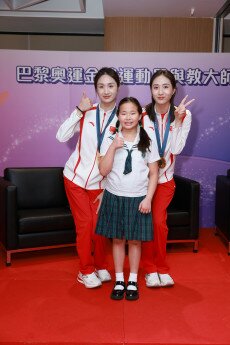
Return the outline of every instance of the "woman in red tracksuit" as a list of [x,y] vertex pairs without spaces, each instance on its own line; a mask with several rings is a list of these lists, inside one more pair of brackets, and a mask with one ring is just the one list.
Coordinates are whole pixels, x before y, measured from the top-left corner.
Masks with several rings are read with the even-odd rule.
[[181,152],[185,145],[191,124],[191,112],[185,108],[195,100],[186,101],[187,96],[183,99],[178,107],[175,107],[173,103],[176,91],[176,81],[174,76],[169,70],[158,70],[152,77],[150,81],[150,85],[152,96],[152,101],[146,108],[146,112],[143,117],[143,125],[149,136],[153,140],[157,140],[159,154],[161,158],[159,162],[159,172],[158,185],[152,201],[152,210],[154,233],[154,240],[150,242],[143,242],[142,247],[142,264],[146,274],[145,278],[147,287],[173,286],[174,282],[169,273],[169,267],[166,261],[166,246],[168,231],[166,220],[167,220],[167,208],[173,197],[175,189],[175,185],[173,177],[176,156]]
[[66,142],[77,133],[79,133],[77,145],[75,150],[70,157],[65,165],[64,172],[64,180],[66,192],[76,227],[77,241],[77,248],[80,264],[77,280],[88,288],[94,288],[100,286],[103,282],[111,280],[111,276],[107,270],[106,259],[106,238],[94,233],[97,220],[97,209],[104,187],[104,178],[100,173],[98,167],[98,161],[100,154],[100,147],[104,137],[106,137],[115,130],[116,116],[116,108],[115,104],[120,84],[118,73],[111,68],[106,67],[99,70],[95,76],[94,81],[94,86],[100,101],[99,104],[92,104],[90,99],[84,93],[79,104],[66,121],[62,124],[57,133],[56,137],[61,142]]

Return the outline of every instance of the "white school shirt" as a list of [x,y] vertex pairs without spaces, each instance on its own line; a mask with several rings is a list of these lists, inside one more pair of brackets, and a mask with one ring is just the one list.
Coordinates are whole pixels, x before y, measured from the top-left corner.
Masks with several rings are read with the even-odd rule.
[[[114,160],[111,172],[107,175],[105,189],[111,193],[120,196],[132,197],[136,197],[145,196],[147,193],[148,184],[149,180],[148,176],[149,172],[148,163],[152,163],[160,159],[158,152],[155,142],[151,142],[150,151],[146,151],[145,157],[143,157],[141,151],[138,150],[137,145],[139,141],[139,130],[133,143],[124,141],[124,145],[122,148],[118,148],[115,153]],[[123,174],[126,160],[128,152],[127,152],[126,148],[133,149],[132,155],[132,171],[125,175]],[[110,136],[103,142],[100,153],[102,157],[105,155],[107,151],[115,137],[115,134]],[[122,135],[121,131],[118,135]]]
[[[175,165],[176,155],[180,154],[184,147],[190,130],[192,117],[191,116],[191,112],[188,110],[186,110],[186,114],[184,118],[180,127],[176,128],[175,125],[175,120],[170,124],[170,128],[166,147],[164,155],[166,162],[166,166],[163,168],[159,168],[159,175],[158,182],[159,184],[164,183],[170,181],[173,177]],[[143,114],[143,126],[146,131],[151,139],[156,140],[155,130],[154,125],[145,111]],[[164,135],[168,118],[169,112],[163,115],[156,113],[161,143],[161,145]]]
[[[86,111],[83,117],[79,117],[77,110],[73,111],[70,116],[60,127],[55,137],[61,142],[66,142],[77,133],[79,134],[76,147],[66,163],[63,172],[65,177],[80,187],[87,189],[103,189],[105,184],[105,178],[100,173],[98,168],[97,149],[96,111],[97,105],[96,103],[90,110]],[[100,125],[101,131],[104,129],[113,110],[113,109],[107,112],[100,108]],[[115,131],[116,115],[106,130],[104,138],[106,138],[109,134]]]

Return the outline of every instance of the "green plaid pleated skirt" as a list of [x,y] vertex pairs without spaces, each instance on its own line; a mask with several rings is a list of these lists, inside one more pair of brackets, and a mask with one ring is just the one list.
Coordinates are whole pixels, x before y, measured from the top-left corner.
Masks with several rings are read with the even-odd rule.
[[99,213],[98,220],[96,228],[96,233],[104,236],[108,238],[113,238],[130,240],[149,241],[153,239],[153,230],[152,217],[151,213],[145,214],[142,213],[138,210],[140,202],[145,198],[145,196],[139,197],[127,197],[119,196],[112,194],[105,189]]

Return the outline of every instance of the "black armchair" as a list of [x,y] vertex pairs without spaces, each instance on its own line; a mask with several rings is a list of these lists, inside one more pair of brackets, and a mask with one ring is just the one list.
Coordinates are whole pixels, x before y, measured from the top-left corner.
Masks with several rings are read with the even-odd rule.
[[4,170],[4,177],[0,177],[0,200],[1,204],[0,211],[0,241],[6,251],[7,257],[6,264],[11,265],[11,254],[17,252],[45,249],[51,247],[58,247],[74,245],[76,236],[74,223],[65,193],[63,181],[63,168],[59,167],[49,167],[47,168],[8,168]]
[[229,169],[226,176],[222,175],[218,175],[216,178],[216,187],[215,210],[215,218],[216,232],[222,236],[228,244],[228,255],[230,255],[230,169]]
[[167,210],[168,216],[167,223],[169,230],[167,243],[190,242],[194,244],[193,249],[194,253],[198,251],[199,225],[199,206],[200,188],[200,184],[196,181],[176,175],[174,175],[175,182],[176,186],[175,194]]

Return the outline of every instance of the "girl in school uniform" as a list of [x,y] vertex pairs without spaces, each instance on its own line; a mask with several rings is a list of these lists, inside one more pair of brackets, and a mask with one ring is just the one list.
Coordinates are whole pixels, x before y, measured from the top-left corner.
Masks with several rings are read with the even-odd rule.
[[[111,68],[106,67],[99,70],[95,76],[94,81],[95,89],[100,101],[98,104],[92,104],[91,100],[84,93],[79,104],[66,121],[62,124],[57,133],[56,137],[61,142],[66,142],[77,133],[79,133],[77,145],[75,150],[70,157],[65,165],[64,172],[64,182],[67,196],[73,216],[76,228],[77,242],[77,249],[80,263],[80,267],[77,279],[80,283],[84,284],[86,288],[94,288],[100,286],[103,282],[111,280],[111,276],[107,270],[106,257],[106,239],[101,236],[95,234],[95,229],[97,218],[97,209],[103,190],[105,181],[98,168],[98,159],[102,141],[106,133],[106,137],[111,129],[115,127],[116,120],[115,116],[116,112],[116,108],[115,104],[120,84],[118,73]],[[94,254],[92,257],[92,250]]]
[[150,85],[152,96],[152,101],[146,108],[146,112],[143,117],[143,125],[150,138],[157,140],[158,149],[160,157],[159,163],[159,175],[157,188],[152,201],[153,226],[154,232],[154,240],[152,241],[143,243],[142,248],[142,264],[146,274],[145,278],[147,287],[174,286],[174,281],[169,273],[169,267],[166,261],[166,247],[168,228],[166,223],[167,217],[167,208],[173,197],[175,190],[175,185],[173,177],[176,157],[184,148],[191,124],[191,112],[185,108],[194,101],[194,99],[187,102],[187,96],[183,99],[178,107],[174,107],[174,99],[176,91],[176,81],[174,76],[169,70],[158,70],[152,77],[150,81]]
[[[107,180],[96,229],[96,233],[113,239],[113,255],[116,279],[115,285],[111,294],[111,298],[115,300],[120,300],[126,295],[126,300],[135,300],[139,298],[137,281],[137,277],[141,252],[141,241],[148,241],[153,238],[151,208],[151,201],[156,188],[158,176],[158,167],[157,163],[159,156],[156,145],[150,140],[141,123],[142,109],[137,99],[128,96],[120,101],[117,112],[118,120],[116,126],[117,132],[104,141],[101,150],[101,157],[99,165],[100,172],[103,176],[107,176]],[[130,272],[127,287],[124,281],[124,275],[123,271],[125,255],[125,246],[128,240]]]

